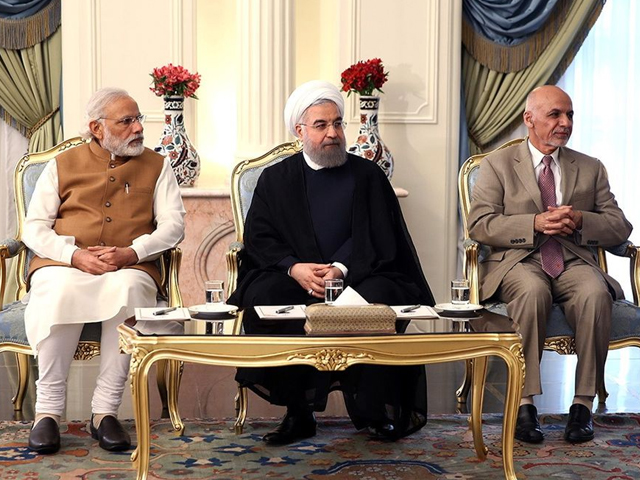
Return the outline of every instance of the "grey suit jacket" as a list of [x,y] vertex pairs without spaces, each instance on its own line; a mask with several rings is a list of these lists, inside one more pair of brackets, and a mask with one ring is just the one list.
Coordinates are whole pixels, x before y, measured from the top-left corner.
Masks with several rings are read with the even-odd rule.
[[[490,154],[482,160],[477,180],[472,192],[471,207],[468,222],[470,238],[491,247],[491,252],[481,263],[480,297],[484,301],[495,293],[507,272],[516,264],[537,250],[551,237],[534,231],[534,216],[544,211],[527,141]],[[599,270],[608,283],[618,299],[624,297],[620,285],[598,267],[595,247],[606,247],[618,245],[627,240],[632,230],[632,226],[625,217],[611,192],[605,169],[599,160],[565,147],[559,149],[559,161],[562,174],[561,185],[563,203],[583,212],[583,224],[580,232],[575,232],[573,236],[554,236],[564,247]]]

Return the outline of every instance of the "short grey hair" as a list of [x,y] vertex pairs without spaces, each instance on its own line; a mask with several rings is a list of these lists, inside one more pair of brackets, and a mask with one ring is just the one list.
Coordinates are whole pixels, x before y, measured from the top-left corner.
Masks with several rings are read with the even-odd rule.
[[86,107],[85,122],[83,127],[79,132],[83,139],[92,139],[93,135],[90,128],[90,123],[93,121],[98,121],[105,116],[105,107],[112,102],[121,98],[130,97],[129,93],[123,89],[119,88],[106,87],[99,90],[94,93],[89,100]]

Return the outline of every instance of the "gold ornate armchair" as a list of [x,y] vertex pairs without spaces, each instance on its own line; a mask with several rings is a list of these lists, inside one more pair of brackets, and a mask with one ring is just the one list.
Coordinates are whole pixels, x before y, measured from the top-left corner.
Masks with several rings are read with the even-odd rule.
[[[244,224],[258,179],[265,168],[269,167],[302,150],[302,142],[296,141],[282,144],[274,148],[265,154],[257,158],[243,161],[235,165],[231,175],[231,203],[236,234],[236,241],[232,243],[226,255],[228,296],[234,291],[237,285],[238,271],[242,255],[244,235]],[[237,418],[235,424],[235,433],[242,433],[243,428],[246,418],[248,403],[247,388],[239,387],[235,401]],[[233,333],[239,335],[242,331],[242,313],[239,313],[234,325]]]
[[[7,264],[7,259],[13,258],[15,263],[13,282],[9,288],[15,288],[15,292],[9,292],[13,302],[3,306],[0,310],[0,352],[15,352],[18,374],[17,392],[12,399],[15,412],[20,416],[29,378],[29,357],[33,354],[27,341],[24,323],[24,315],[25,305],[20,301],[26,293],[26,278],[29,262],[33,254],[20,240],[27,209],[37,181],[47,162],[61,152],[83,144],[84,140],[77,137],[63,142],[44,152],[25,154],[17,164],[14,177],[15,199],[17,218],[17,232],[15,238],[0,240],[0,299],[5,298],[10,274]],[[173,361],[164,361],[159,364],[157,375],[159,389],[163,407],[162,415],[166,416],[168,412],[175,412],[177,418],[177,395],[180,377],[180,363]],[[158,300],[172,306],[182,306],[182,300],[178,283],[178,272],[182,254],[177,247],[164,253],[159,260],[163,284],[168,297]],[[98,355],[100,351],[100,323],[85,324],[74,358],[78,360],[88,360]]]
[[[624,300],[614,302],[609,350],[632,346],[640,347],[640,309],[637,305],[640,297],[639,283],[640,275],[638,248],[629,242],[607,250],[610,254],[630,258],[630,272],[634,303]],[[464,231],[464,254],[463,271],[470,284],[470,302],[479,304],[479,262],[488,248],[469,238],[467,221],[470,209],[472,191],[476,180],[478,171],[483,158],[491,152],[471,156],[462,166],[459,173],[459,195]],[[547,334],[544,348],[561,354],[575,354],[575,334],[567,322],[560,307],[555,304],[547,324]],[[459,403],[465,403],[470,386],[471,363],[467,361],[465,381],[457,393]],[[498,302],[485,303],[486,309],[506,316],[506,304]],[[597,255],[601,268],[607,272],[607,262],[604,248],[597,248]],[[509,141],[495,150],[499,150],[509,146],[521,143],[525,140],[522,138]],[[598,393],[599,402],[604,403],[608,394],[604,386]]]

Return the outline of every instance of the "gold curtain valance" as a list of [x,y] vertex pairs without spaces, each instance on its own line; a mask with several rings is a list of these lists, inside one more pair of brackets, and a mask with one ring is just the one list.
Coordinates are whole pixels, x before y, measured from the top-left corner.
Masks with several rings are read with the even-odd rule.
[[35,14],[23,19],[16,19],[0,18],[0,48],[14,50],[29,48],[45,40],[57,30],[61,23],[61,0],[53,0],[50,4]]
[[472,24],[463,16],[462,29],[462,42],[467,51],[476,61],[494,71],[501,73],[517,72],[526,68],[535,62],[545,50],[557,32],[561,30],[565,21],[572,2],[565,0],[561,0],[556,5],[542,28],[523,42],[512,46],[495,43],[474,30]]

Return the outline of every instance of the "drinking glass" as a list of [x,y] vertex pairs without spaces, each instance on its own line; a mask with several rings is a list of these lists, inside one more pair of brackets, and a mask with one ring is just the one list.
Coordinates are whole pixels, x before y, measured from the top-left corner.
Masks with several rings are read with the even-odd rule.
[[451,303],[455,305],[464,305],[469,304],[470,296],[470,292],[468,280],[464,279],[456,279],[451,281]]
[[325,304],[333,304],[338,297],[343,291],[343,279],[330,279],[325,281]]
[[214,304],[225,303],[224,292],[224,281],[220,280],[206,280],[205,283],[205,290],[206,304],[210,305]]

